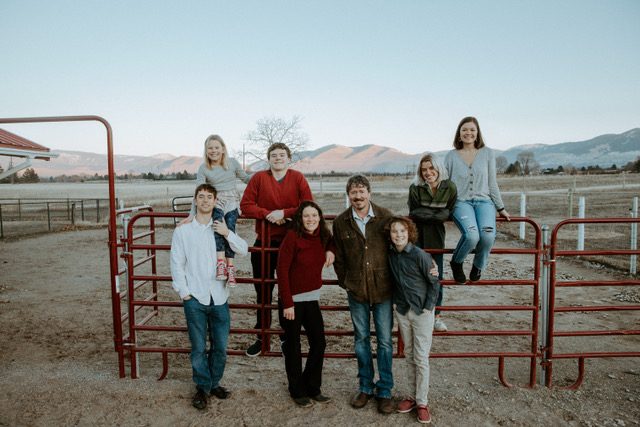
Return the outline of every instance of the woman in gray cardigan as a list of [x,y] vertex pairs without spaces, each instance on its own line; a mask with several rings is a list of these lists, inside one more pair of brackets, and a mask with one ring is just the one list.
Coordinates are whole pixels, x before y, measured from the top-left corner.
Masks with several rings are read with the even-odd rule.
[[496,180],[495,156],[493,150],[485,146],[477,119],[473,117],[465,117],[458,125],[453,145],[455,149],[450,151],[445,158],[445,166],[449,174],[450,180],[454,182],[457,188],[457,201],[452,217],[462,235],[453,254],[450,264],[455,281],[460,284],[466,284],[466,278],[462,265],[468,254],[475,248],[476,252],[469,278],[472,283],[479,281],[486,262],[495,240],[496,232],[495,212],[510,221],[510,217],[505,209]]

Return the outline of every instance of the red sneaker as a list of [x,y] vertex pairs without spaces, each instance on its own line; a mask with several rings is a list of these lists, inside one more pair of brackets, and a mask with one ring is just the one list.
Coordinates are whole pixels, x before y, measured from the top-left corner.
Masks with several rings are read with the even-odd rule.
[[430,414],[426,405],[418,405],[417,408],[417,414],[418,414],[417,418],[420,423],[429,423],[431,422],[431,418]]
[[226,262],[222,259],[218,259],[217,263],[216,272],[216,280],[222,281],[227,279],[227,269]]
[[229,266],[227,269],[228,278],[227,281],[227,286],[232,287],[236,287],[237,285],[234,272],[234,266]]
[[415,408],[417,404],[416,404],[415,400],[410,397],[409,397],[397,405],[397,411],[400,413],[406,413],[410,412],[413,408]]

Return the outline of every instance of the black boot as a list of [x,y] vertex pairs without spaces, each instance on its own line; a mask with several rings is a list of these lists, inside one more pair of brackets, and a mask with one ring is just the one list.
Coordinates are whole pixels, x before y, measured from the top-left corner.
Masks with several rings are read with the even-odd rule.
[[477,283],[480,279],[482,270],[478,269],[475,265],[472,265],[472,268],[470,274],[469,279],[471,283]]
[[456,283],[461,284],[465,284],[466,282],[466,277],[463,270],[463,266],[462,263],[457,263],[452,260],[451,260],[450,264],[454,279]]

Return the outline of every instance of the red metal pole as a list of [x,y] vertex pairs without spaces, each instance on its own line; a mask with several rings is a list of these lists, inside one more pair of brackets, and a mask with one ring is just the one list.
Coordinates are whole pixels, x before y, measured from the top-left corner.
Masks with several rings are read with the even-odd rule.
[[[119,306],[119,299],[116,290],[116,279],[118,271],[117,264],[117,243],[115,209],[116,211],[115,200],[114,163],[113,154],[113,143],[112,128],[108,121],[99,116],[91,115],[82,115],[78,116],[36,117],[12,118],[0,118],[0,124],[5,123],[41,123],[64,122],[96,121],[101,123],[105,126],[107,139],[107,155],[109,182],[108,181],[110,203],[109,210],[110,213],[108,225],[108,231],[109,235],[108,244],[110,253],[110,257],[112,312],[114,320],[114,343],[117,351],[120,351],[122,340],[121,324]],[[125,377],[122,364],[120,367],[120,376]]]

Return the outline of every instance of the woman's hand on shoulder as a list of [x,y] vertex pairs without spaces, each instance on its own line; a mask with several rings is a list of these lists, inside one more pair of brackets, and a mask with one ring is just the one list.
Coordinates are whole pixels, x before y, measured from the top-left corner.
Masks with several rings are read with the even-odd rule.
[[182,225],[187,224],[193,221],[194,217],[195,216],[190,215],[189,216],[178,223],[177,226],[178,227]]
[[326,251],[326,258],[324,266],[327,267],[331,266],[335,260],[335,254],[331,251]]

